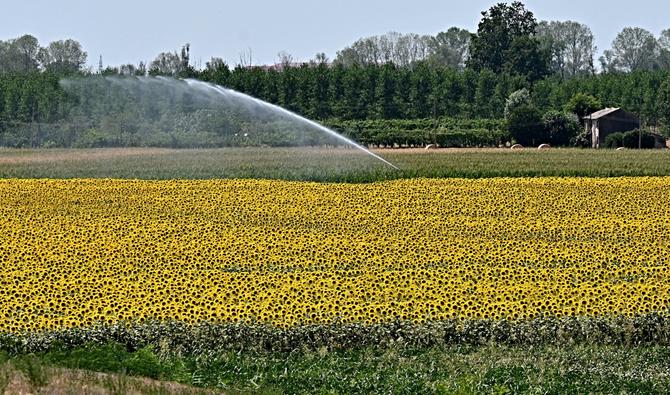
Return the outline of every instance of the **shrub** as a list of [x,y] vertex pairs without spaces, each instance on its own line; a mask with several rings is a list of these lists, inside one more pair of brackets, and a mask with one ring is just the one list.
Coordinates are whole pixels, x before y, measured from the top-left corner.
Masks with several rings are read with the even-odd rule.
[[534,145],[544,143],[543,138],[544,133],[541,115],[538,109],[531,104],[527,104],[518,107],[510,111],[507,118],[508,131],[514,140],[518,143],[524,145]]
[[403,146],[423,146],[427,144],[438,144],[444,147],[472,147],[497,146],[509,140],[509,135],[505,129],[505,124],[503,120],[493,119],[467,119],[442,118],[438,119],[382,120],[329,120],[323,123],[327,126],[364,145]]
[[509,118],[512,112],[521,107],[527,106],[532,104],[530,94],[528,90],[524,88],[525,89],[518,90],[510,94],[506,102],[504,113],[505,119]]
[[47,385],[50,380],[50,375],[47,369],[35,355],[30,354],[26,355],[23,355],[13,360],[13,364],[16,369],[23,373],[23,374],[28,380],[33,389],[36,390]]
[[602,108],[601,102],[596,98],[590,95],[582,93],[577,93],[567,103],[564,108],[566,112],[573,113],[577,115],[581,120],[581,118]]
[[[84,367],[107,371],[126,371],[130,374],[158,377],[179,367],[164,364],[153,349],[165,348],[161,356],[250,351],[290,352],[301,349],[317,350],[323,347],[333,350],[344,350],[359,347],[428,347],[448,344],[481,345],[490,343],[511,345],[574,344],[651,345],[667,347],[670,343],[670,317],[666,311],[632,316],[615,315],[600,317],[543,317],[521,320],[479,320],[453,319],[420,323],[401,321],[365,325],[357,323],[335,323],[328,325],[307,325],[282,329],[265,325],[228,324],[203,322],[195,324],[173,321],[122,322],[115,324],[105,324],[88,328],[75,328],[17,334],[6,333],[0,336],[0,349],[12,355],[47,352],[46,361],[71,368]],[[82,362],[100,360],[106,361],[89,366]],[[87,360],[80,359],[80,355],[89,355]],[[83,347],[81,351],[66,352]]]
[[141,349],[134,353],[134,355],[126,361],[126,366],[129,374],[134,375],[138,375],[158,379],[162,371],[161,363],[156,355],[152,350],[150,346]]
[[623,133],[619,132],[615,132],[608,135],[605,139],[604,144],[605,148],[610,148],[614,149],[625,146],[623,144]]
[[580,127],[576,116],[569,113],[552,110],[546,113],[543,117],[544,134],[545,141],[555,146],[564,146],[569,145],[572,139],[579,133]]
[[592,143],[591,136],[591,132],[583,129],[576,135],[570,139],[570,145],[575,147],[586,148],[591,147]]
[[631,131],[623,133],[622,146],[633,149],[638,148],[640,143],[640,134],[642,134],[641,148],[646,149],[650,149],[655,147],[655,140],[649,131],[642,129],[636,129]]

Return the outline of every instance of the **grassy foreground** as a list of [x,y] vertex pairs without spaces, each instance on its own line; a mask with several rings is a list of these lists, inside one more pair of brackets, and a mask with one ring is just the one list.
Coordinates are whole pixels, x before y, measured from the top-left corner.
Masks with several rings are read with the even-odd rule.
[[[53,380],[67,381],[69,386],[83,385],[81,377],[70,375],[83,369],[113,374],[97,384],[110,393],[126,393],[117,389],[143,387],[146,393],[169,393],[176,383],[232,393],[283,393],[292,394],[339,393],[343,394],[402,393],[533,393],[552,394],[577,393],[667,393],[670,388],[670,342],[668,319],[658,315],[610,320],[574,318],[520,322],[521,326],[479,321],[428,324],[419,326],[400,323],[367,327],[359,325],[295,328],[283,331],[271,328],[234,325],[163,323],[103,326],[96,328],[0,336],[0,378],[0,393],[17,371],[34,392],[49,393]],[[160,380],[161,384],[129,378],[134,376]],[[192,387],[182,387],[182,392],[193,391]],[[85,378],[97,375],[83,372]]]
[[528,177],[557,176],[611,177],[620,176],[670,176],[670,150],[625,151],[573,149],[557,149],[545,151],[530,149],[515,151],[507,149],[381,150],[375,152],[399,167],[398,171],[359,151],[340,148],[239,148],[178,150],[149,148],[120,148],[116,149],[54,149],[34,150],[0,149],[0,178],[118,178],[163,179],[258,178],[339,182],[369,182],[389,179],[422,177],[435,178]]
[[[8,389],[8,368],[21,372],[25,382],[34,390],[47,393],[57,380],[75,389],[92,381],[105,393],[198,393],[194,388],[130,378],[137,375],[232,393],[331,393],[354,394],[387,393],[491,393],[495,394],[520,393],[562,394],[569,393],[666,393],[670,387],[668,368],[670,350],[666,347],[629,347],[594,345],[577,345],[532,347],[489,345],[477,347],[460,345],[424,348],[363,348],[340,351],[316,350],[298,350],[288,353],[228,353],[192,355],[161,355],[149,347],[131,352],[116,344],[111,343],[103,345],[91,345],[67,351],[53,351],[10,358],[0,370],[0,391]],[[82,368],[90,369],[114,375],[72,374]]]
[[[46,356],[24,355],[10,358],[6,355],[0,355],[0,393],[7,394],[30,394],[34,393],[45,394],[146,394],[154,395],[181,394],[208,394],[221,393],[217,390],[198,388],[191,385],[157,380],[145,377],[135,377],[131,371],[107,369],[105,373],[82,369],[73,369],[60,367]],[[90,356],[101,357],[99,353],[82,350]]]

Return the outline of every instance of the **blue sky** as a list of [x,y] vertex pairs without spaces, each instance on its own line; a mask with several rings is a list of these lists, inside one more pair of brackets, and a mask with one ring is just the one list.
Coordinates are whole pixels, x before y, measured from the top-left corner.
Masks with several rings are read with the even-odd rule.
[[[0,9],[0,39],[9,39],[28,33],[35,35],[43,46],[54,39],[73,38],[79,40],[89,54],[89,65],[96,65],[101,54],[105,65],[151,61],[159,52],[178,49],[186,42],[191,43],[193,61],[204,63],[212,56],[223,57],[228,63],[237,64],[241,51],[251,48],[254,64],[274,63],[279,51],[286,51],[298,60],[309,60],[316,52],[325,52],[331,59],[339,49],[361,37],[391,31],[433,34],[453,26],[475,30],[482,12],[498,1],[468,0],[464,1],[394,0],[339,0],[324,1],[304,0],[263,1],[243,0],[230,1],[196,0],[176,2],[163,1],[119,0],[103,2],[79,0],[27,0],[6,2]],[[657,35],[664,29],[670,28],[670,3],[666,0],[638,0],[634,2],[619,0],[565,0],[559,1],[529,0],[524,3],[541,20],[575,20],[589,25],[596,36],[599,51],[608,48],[618,32],[625,26],[641,26]]]

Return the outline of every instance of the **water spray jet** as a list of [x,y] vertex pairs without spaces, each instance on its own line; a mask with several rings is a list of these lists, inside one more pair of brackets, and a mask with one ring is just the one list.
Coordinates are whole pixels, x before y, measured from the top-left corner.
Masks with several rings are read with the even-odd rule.
[[[163,76],[149,77],[126,77],[106,76],[99,79],[64,79],[59,82],[66,89],[80,90],[90,96],[90,88],[96,89],[103,94],[108,93],[101,82],[109,84],[118,90],[126,90],[131,101],[136,100],[146,103],[147,99],[146,94],[160,95],[161,100],[167,98],[168,105],[175,103],[188,103],[196,109],[198,105],[198,100],[207,100],[200,103],[216,103],[234,113],[240,109],[243,113],[260,122],[269,115],[290,121],[289,127],[297,131],[308,129],[320,132],[322,137],[329,137],[339,145],[343,144],[354,148],[396,170],[400,170],[397,166],[361,145],[331,129],[279,106],[240,92],[214,84],[193,79],[177,79]],[[83,113],[95,112],[96,110],[84,109]],[[208,104],[204,104],[203,110],[209,109]],[[103,104],[107,97],[100,98]]]
[[201,87],[212,90],[224,96],[233,97],[253,102],[254,104],[276,111],[285,116],[307,124],[316,129],[326,133],[340,141],[352,146],[381,161],[399,171],[400,168],[359,144],[348,138],[318,123],[278,106],[240,92],[213,84],[193,79],[186,79],[184,80],[189,86],[196,87]]

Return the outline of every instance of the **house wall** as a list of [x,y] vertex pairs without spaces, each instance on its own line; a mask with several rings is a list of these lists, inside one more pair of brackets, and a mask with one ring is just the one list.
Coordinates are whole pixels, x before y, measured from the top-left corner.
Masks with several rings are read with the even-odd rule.
[[599,145],[600,140],[599,137],[599,133],[598,120],[590,120],[586,122],[587,124],[587,128],[590,129],[591,136],[592,140],[592,148],[599,148],[600,143]]

